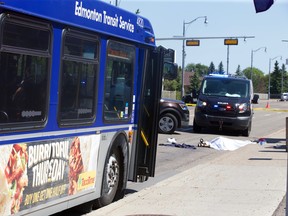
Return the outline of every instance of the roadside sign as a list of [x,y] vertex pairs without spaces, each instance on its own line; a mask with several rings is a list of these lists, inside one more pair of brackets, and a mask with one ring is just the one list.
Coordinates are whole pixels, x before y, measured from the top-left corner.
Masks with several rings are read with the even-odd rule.
[[186,40],[186,46],[199,46],[200,44],[200,40]]
[[224,39],[224,45],[238,45],[238,39]]

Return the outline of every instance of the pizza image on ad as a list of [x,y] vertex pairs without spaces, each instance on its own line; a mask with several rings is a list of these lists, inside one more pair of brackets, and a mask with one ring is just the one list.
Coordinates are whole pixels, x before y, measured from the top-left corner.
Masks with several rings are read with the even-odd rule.
[[[1,185],[1,202],[0,200],[1,206],[0,211],[1,215],[14,214],[19,212],[21,203],[23,198],[23,192],[25,188],[28,184],[27,167],[28,158],[27,149],[27,144],[15,144],[9,146],[1,147],[1,153],[4,151],[5,153],[1,154],[4,158],[8,155],[10,156],[6,159],[7,161],[4,170],[4,175],[2,174],[3,169],[1,169],[0,179]],[[10,153],[6,152],[9,147],[12,147]],[[2,167],[5,159],[0,163]]]
[[10,208],[12,201],[11,197],[9,195],[9,190],[8,185],[4,171],[7,164],[12,147],[13,146],[1,146],[0,149],[1,158],[0,159],[0,215],[10,215]]

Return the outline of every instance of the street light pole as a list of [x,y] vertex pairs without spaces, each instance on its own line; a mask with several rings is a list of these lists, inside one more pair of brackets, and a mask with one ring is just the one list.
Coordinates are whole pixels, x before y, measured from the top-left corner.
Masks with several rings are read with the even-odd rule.
[[281,68],[281,95],[283,92],[283,70]]
[[269,60],[269,71],[268,80],[269,78],[268,83],[268,103],[270,99],[270,78],[271,64],[271,57]]
[[266,50],[264,50],[266,53],[267,49],[266,47],[261,47],[255,50],[251,50],[251,65],[250,74],[250,78],[252,81],[252,77],[253,71],[252,73],[253,67],[253,53],[259,51],[259,50],[264,48]]
[[227,45],[227,75],[229,74],[228,70],[229,72],[229,46],[231,45]]
[[[181,88],[181,100],[185,94],[184,83],[184,73],[185,69],[184,71],[185,63],[185,39],[182,40],[182,80],[181,85],[182,83]],[[185,21],[183,21],[183,38],[185,37]]]
[[[281,70],[282,71],[281,84],[281,95],[283,92],[283,72],[285,71]],[[282,42],[288,42],[288,40],[282,40]],[[286,59],[286,66],[288,63],[287,64],[288,60],[288,59]],[[288,199],[286,203],[288,204]],[[287,214],[288,216],[288,212],[287,210]],[[288,187],[288,186],[287,185],[287,187]],[[287,206],[287,205],[286,204],[286,206]]]
[[200,16],[198,17],[193,20],[189,22],[185,22],[185,19],[183,22],[183,38],[182,43],[183,41],[182,46],[182,84],[181,99],[185,94],[184,81],[185,63],[185,59],[186,55],[185,50],[185,36],[186,26],[184,25],[189,25],[194,22],[198,19],[203,18],[205,19],[204,23],[206,24],[208,23],[207,20],[207,16]]
[[269,77],[268,84],[268,102],[269,104],[270,96],[270,84],[271,80],[270,76],[271,68],[271,61],[275,60],[276,58],[280,57],[281,60],[282,58],[282,56],[277,56],[273,58],[269,58],[269,75],[268,79]]

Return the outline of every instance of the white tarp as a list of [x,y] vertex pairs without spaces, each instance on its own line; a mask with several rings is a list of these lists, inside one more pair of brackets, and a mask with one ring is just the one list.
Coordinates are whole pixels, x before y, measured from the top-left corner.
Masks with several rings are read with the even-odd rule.
[[232,151],[244,146],[248,144],[251,144],[255,143],[249,140],[239,140],[231,139],[223,137],[220,136],[215,138],[209,142],[206,141],[205,144],[211,148],[218,150],[227,150]]

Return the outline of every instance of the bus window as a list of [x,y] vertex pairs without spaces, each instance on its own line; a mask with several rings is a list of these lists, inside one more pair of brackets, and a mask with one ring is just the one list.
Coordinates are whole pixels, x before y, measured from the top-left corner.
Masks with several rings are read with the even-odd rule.
[[93,121],[95,114],[95,106],[96,84],[98,60],[98,42],[94,39],[84,37],[79,34],[75,34],[67,33],[64,38],[64,47],[62,59],[61,84],[60,110],[59,116],[60,124],[66,124],[67,120],[71,121],[82,121],[85,123]]
[[50,32],[48,27],[44,26],[33,25],[33,21],[25,22],[21,19],[21,25],[19,24],[17,19],[4,19],[1,25],[3,26],[1,34],[2,42],[2,50],[0,54],[0,78],[0,124],[3,124],[3,128],[8,125],[7,123],[41,122],[42,126],[47,114],[48,84],[49,70],[49,60]]
[[107,54],[108,52],[106,68],[105,87],[104,110],[104,120],[110,121],[122,119],[127,120],[131,117],[132,100],[133,86],[132,84],[133,80],[133,71],[134,65],[135,51],[134,47],[124,44],[113,41],[108,42]]

